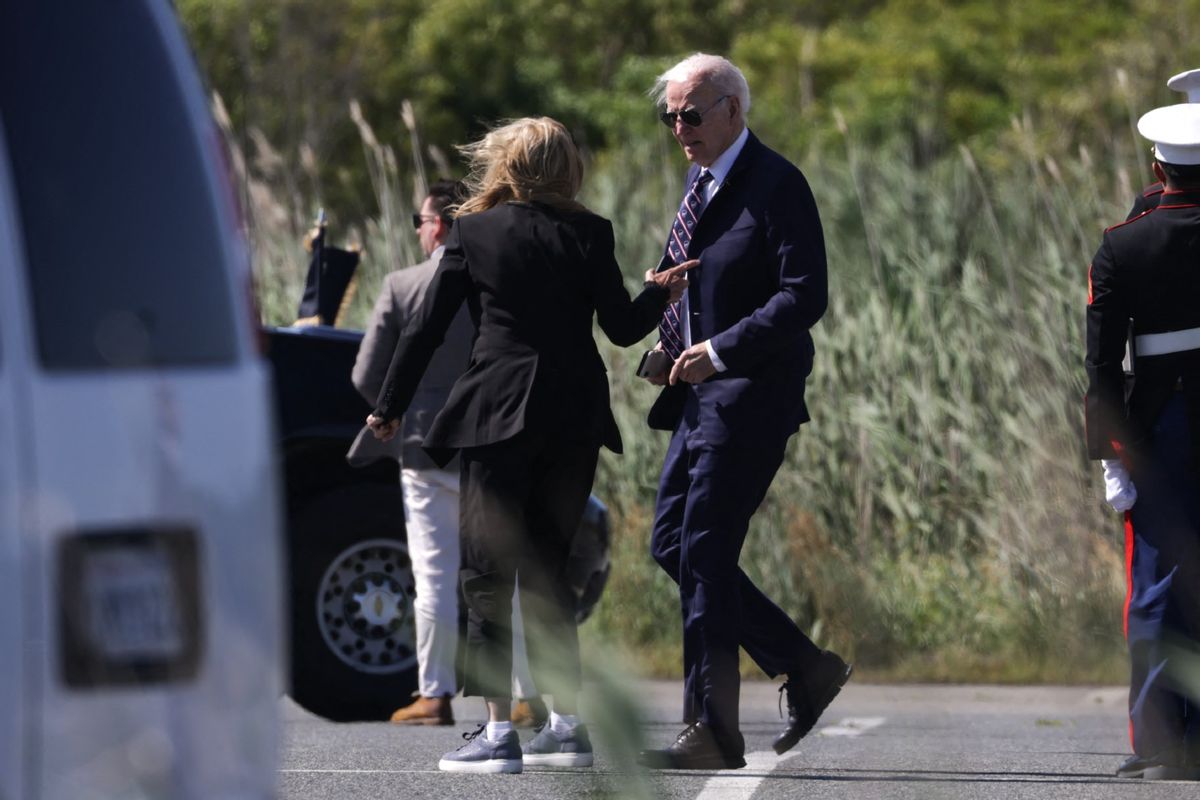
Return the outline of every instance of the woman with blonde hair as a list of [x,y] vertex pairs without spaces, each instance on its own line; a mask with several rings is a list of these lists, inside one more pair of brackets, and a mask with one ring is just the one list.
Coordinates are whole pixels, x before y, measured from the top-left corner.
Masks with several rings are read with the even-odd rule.
[[[593,314],[612,343],[631,346],[655,329],[667,305],[682,296],[693,260],[647,276],[644,290],[631,300],[615,258],[612,225],[575,200],[583,175],[582,159],[566,128],[551,118],[519,119],[492,130],[481,140],[461,149],[471,162],[470,196],[459,209],[441,261],[419,313],[403,331],[369,426],[383,440],[394,435],[430,358],[463,301],[478,328],[470,359],[423,444],[440,465],[461,453],[460,535],[462,548],[461,578],[470,621],[465,657],[464,695],[484,696],[490,720],[438,763],[440,770],[470,772],[520,772],[523,764],[579,767],[593,764],[591,743],[575,712],[581,672],[572,591],[563,578],[571,539],[578,528],[593,481],[600,446],[621,453],[621,440],[610,408],[606,371],[592,335]],[[509,721],[512,652],[511,601],[518,574],[527,651],[535,684],[554,699],[549,723],[522,747]]]

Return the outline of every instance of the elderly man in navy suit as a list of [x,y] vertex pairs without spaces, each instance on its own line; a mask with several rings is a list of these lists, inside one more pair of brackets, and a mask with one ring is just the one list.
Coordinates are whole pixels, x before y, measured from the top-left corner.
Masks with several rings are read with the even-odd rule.
[[650,767],[685,769],[739,768],[746,764],[738,717],[740,644],[769,676],[786,675],[787,725],[773,743],[778,754],[788,750],[809,731],[849,677],[852,668],[834,653],[820,650],[739,568],[738,559],[752,515],[764,497],[783,458],[787,441],[809,417],[804,399],[805,381],[812,368],[813,342],[809,332],[827,306],[826,257],[818,212],[806,179],[796,167],[761,143],[745,126],[751,100],[745,78],[736,66],[719,56],[695,54],[663,73],[655,86],[662,117],[691,163],[680,208],[672,226],[662,266],[698,258],[687,293],[664,314],[655,356],[646,359],[640,375],[664,387],[648,415],[651,428],[673,431],[660,479],[652,541],[652,556],[679,585],[683,621],[684,717],[689,726],[665,749],[642,752],[642,762]]

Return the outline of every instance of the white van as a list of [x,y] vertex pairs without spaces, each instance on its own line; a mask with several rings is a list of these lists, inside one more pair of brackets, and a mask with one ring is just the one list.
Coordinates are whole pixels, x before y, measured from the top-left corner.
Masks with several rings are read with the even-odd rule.
[[257,348],[248,263],[235,204],[201,82],[167,0],[0,0],[6,35],[0,54],[0,798],[263,798],[275,795],[284,621],[281,606],[280,515],[267,369]]

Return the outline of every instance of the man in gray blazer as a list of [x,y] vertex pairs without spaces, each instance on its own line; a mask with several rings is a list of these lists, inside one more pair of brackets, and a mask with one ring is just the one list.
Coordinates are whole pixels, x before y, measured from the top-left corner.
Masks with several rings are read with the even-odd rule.
[[[367,430],[357,438],[347,457],[352,464],[384,456],[400,460],[408,546],[416,587],[414,606],[419,675],[417,700],[393,713],[392,721],[401,724],[453,725],[450,698],[457,693],[455,667],[458,631],[459,517],[459,468],[457,460],[440,469],[420,446],[434,417],[442,407],[451,387],[466,367],[475,330],[465,305],[450,327],[404,417],[401,434],[388,442],[379,442]],[[421,305],[442,254],[452,223],[451,207],[464,200],[465,190],[459,181],[437,181],[412,220],[427,261],[387,274],[352,370],[353,384],[370,403],[374,404],[390,364],[401,330]]]

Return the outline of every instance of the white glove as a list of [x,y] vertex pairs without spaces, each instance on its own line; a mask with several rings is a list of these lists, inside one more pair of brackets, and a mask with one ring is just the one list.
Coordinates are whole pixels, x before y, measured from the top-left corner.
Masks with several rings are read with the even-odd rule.
[[1104,476],[1106,500],[1115,511],[1124,512],[1133,507],[1137,498],[1137,491],[1125,466],[1119,459],[1102,459]]

